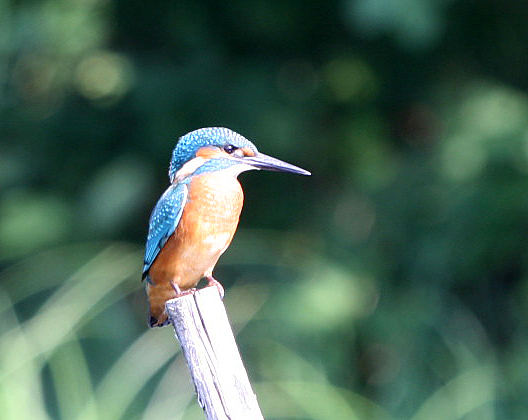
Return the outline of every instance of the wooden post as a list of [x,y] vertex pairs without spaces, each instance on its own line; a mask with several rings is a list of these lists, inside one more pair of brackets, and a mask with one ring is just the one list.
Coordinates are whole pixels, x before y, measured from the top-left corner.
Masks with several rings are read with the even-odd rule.
[[205,413],[208,420],[252,420],[263,419],[256,397],[252,389],[245,369],[242,362],[227,316],[226,311],[216,287],[206,287],[194,293],[170,300],[166,304],[166,310],[182,348],[190,370],[197,394],[198,400]]

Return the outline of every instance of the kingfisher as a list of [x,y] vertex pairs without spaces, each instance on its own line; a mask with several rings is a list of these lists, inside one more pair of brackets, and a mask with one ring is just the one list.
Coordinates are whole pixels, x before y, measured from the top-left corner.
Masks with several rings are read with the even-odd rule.
[[201,279],[206,279],[209,286],[217,286],[222,298],[224,293],[222,286],[213,276],[214,267],[231,242],[237,228],[243,204],[243,190],[237,178],[240,173],[251,170],[265,170],[310,175],[306,170],[259,152],[254,144],[238,133],[223,127],[211,127],[198,129],[180,137],[173,151],[169,167],[170,185],[159,199],[150,216],[142,279],[146,280],[146,289],[150,310],[149,327],[168,325],[168,319],[165,309],[165,301],[193,292]]

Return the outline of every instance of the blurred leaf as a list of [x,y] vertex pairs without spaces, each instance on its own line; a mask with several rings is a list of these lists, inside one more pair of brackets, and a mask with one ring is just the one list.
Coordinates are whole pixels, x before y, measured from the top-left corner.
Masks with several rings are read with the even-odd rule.
[[3,258],[17,256],[58,241],[64,238],[71,227],[71,216],[70,209],[63,201],[51,196],[45,196],[25,191],[14,191],[4,197],[0,205],[0,251]]

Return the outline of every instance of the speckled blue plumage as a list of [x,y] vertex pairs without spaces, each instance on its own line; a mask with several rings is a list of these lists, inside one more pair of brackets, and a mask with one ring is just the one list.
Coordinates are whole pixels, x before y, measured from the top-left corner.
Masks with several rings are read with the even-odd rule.
[[185,163],[195,157],[197,150],[205,146],[218,146],[222,147],[226,145],[231,144],[239,148],[246,147],[252,149],[256,154],[257,150],[254,144],[241,135],[227,128],[221,127],[209,127],[199,129],[191,132],[181,137],[173,151],[169,169],[169,178],[172,183],[176,173]]
[[151,214],[149,222],[149,231],[147,239],[144,261],[143,276],[147,281],[151,282],[148,276],[148,271],[168,239],[175,232],[187,200],[188,188],[193,176],[195,176],[228,168],[239,163],[229,159],[213,159],[206,162],[201,166],[191,175],[175,184],[171,185],[160,198],[157,203]]
[[148,270],[165,244],[168,239],[174,232],[178,224],[187,200],[189,180],[176,184],[171,185],[163,194],[157,203],[151,214],[149,224],[149,231],[147,239],[144,261],[143,278],[150,282],[148,275]]

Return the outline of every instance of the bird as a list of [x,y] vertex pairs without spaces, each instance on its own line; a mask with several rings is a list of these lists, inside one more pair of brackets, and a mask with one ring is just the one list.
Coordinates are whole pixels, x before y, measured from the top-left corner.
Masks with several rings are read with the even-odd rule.
[[149,327],[161,327],[169,323],[165,307],[166,301],[195,291],[200,280],[207,279],[207,286],[217,286],[222,298],[224,294],[223,286],[213,277],[213,271],[220,257],[230,245],[238,225],[244,197],[242,188],[237,178],[240,173],[252,170],[264,170],[305,175],[311,175],[309,171],[259,152],[254,144],[243,136],[225,127],[208,127],[195,130],[181,136],[173,150],[169,168],[170,185],[159,199],[150,216],[142,277],[145,283],[149,306]]

